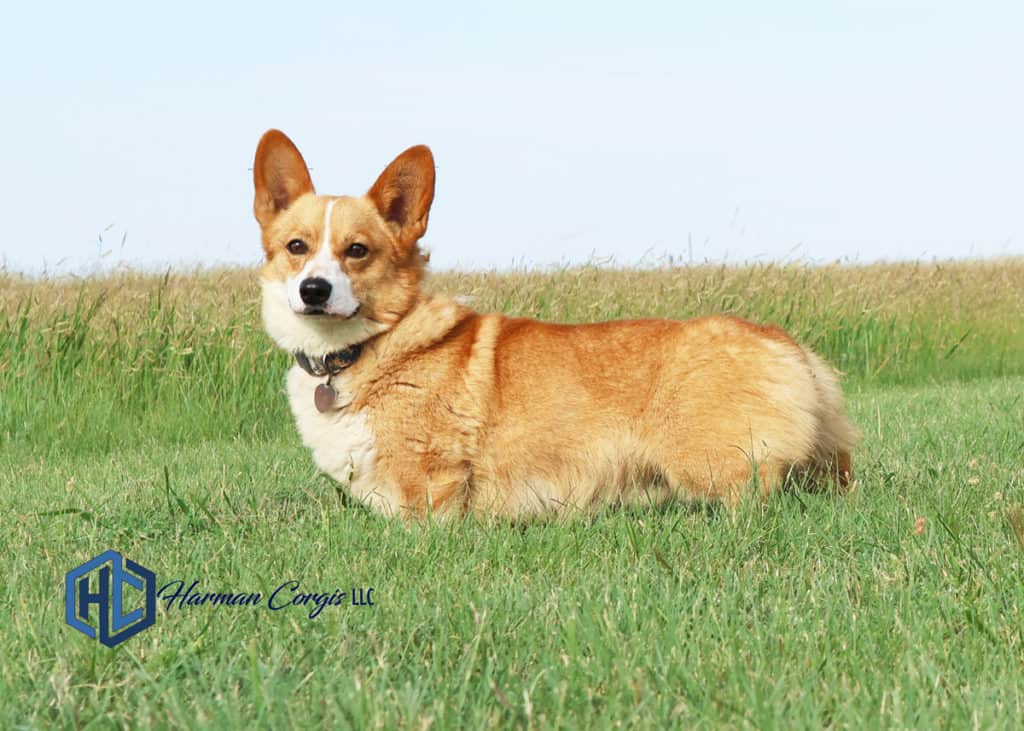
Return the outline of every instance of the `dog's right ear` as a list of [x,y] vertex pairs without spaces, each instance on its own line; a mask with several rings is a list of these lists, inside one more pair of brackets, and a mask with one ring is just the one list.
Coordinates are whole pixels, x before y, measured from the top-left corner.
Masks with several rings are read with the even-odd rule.
[[258,145],[253,168],[255,191],[254,214],[261,226],[266,226],[298,197],[314,190],[306,164],[298,149],[284,133],[272,128],[263,135]]

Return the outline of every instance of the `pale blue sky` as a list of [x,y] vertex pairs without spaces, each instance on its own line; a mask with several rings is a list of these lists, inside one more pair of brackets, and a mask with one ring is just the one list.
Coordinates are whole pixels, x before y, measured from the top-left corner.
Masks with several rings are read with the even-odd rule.
[[268,127],[281,127],[300,145],[321,193],[362,193],[396,153],[417,142],[432,146],[438,165],[438,189],[427,238],[435,266],[471,268],[584,261],[597,254],[628,264],[661,256],[731,261],[938,258],[1024,254],[1024,3],[829,2],[613,3],[238,3],[34,3],[5,1],[0,12],[0,138],[4,145],[0,208],[4,229],[0,258],[10,270],[80,272],[97,268],[100,232],[110,253],[102,266],[259,262],[258,230],[251,214],[251,161],[259,135]]

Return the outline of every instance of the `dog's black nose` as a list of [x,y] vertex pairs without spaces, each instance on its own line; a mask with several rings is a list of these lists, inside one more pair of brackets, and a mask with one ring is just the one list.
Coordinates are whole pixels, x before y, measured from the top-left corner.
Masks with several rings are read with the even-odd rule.
[[302,300],[306,305],[316,306],[324,304],[329,298],[331,294],[331,285],[326,279],[318,277],[304,279],[300,284],[299,293]]

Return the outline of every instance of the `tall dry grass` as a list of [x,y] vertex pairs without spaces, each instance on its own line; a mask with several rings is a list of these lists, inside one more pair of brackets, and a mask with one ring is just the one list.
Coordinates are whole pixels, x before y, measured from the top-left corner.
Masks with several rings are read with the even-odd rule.
[[[36,280],[8,274],[0,275],[0,435],[5,445],[40,452],[110,448],[127,440],[134,442],[230,438],[241,433],[263,439],[290,427],[279,387],[288,356],[277,351],[261,331],[255,272],[235,269],[150,275],[124,271],[97,277]],[[646,317],[684,318],[721,311],[781,326],[837,364],[853,387],[938,380],[992,377],[1024,372],[1024,258],[974,262],[811,266],[793,265],[663,267],[655,269],[611,269],[589,266],[549,271],[435,274],[427,281],[429,290],[467,297],[476,309],[567,322]]]

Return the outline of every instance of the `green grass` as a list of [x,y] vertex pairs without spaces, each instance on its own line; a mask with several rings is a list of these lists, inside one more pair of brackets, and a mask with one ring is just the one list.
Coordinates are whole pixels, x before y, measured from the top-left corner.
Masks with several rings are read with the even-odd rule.
[[[251,273],[228,272],[159,278],[131,276],[63,283],[0,281],[0,552],[8,558],[0,595],[6,623],[0,638],[0,727],[200,726],[489,727],[727,726],[732,727],[1015,727],[1024,715],[1024,337],[1021,325],[1024,262],[924,266],[603,271],[439,276],[432,287],[476,297],[475,307],[575,321],[625,316],[684,316],[723,309],[785,325],[846,369],[851,413],[866,435],[855,455],[860,489],[842,498],[794,493],[743,506],[737,513],[686,505],[604,513],[563,523],[435,525],[387,520],[349,504],[334,482],[316,473],[291,424],[281,387],[287,357],[274,352],[259,329]],[[161,608],[156,625],[111,651],[71,630],[63,621],[63,575],[78,563],[111,547],[155,571],[160,582],[198,579],[204,591],[268,591],[292,578],[308,590],[374,586],[374,607],[329,607],[313,621],[302,608]]]

